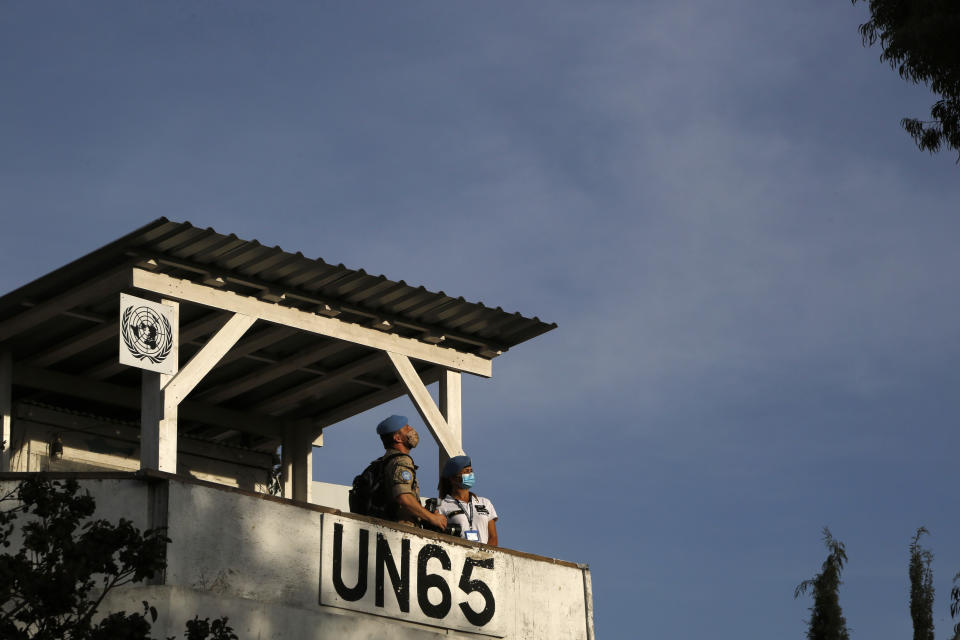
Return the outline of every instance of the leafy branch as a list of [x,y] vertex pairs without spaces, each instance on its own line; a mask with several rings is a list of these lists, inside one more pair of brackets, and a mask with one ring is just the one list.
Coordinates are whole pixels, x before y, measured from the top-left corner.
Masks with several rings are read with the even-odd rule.
[[[142,532],[124,518],[115,525],[103,519],[93,519],[96,501],[74,480],[53,481],[32,476],[0,497],[0,549],[13,549],[14,533],[20,533],[16,550],[0,553],[0,637],[11,640],[153,640],[150,635],[151,625],[157,618],[157,610],[144,601],[142,613],[118,612],[99,617],[100,608],[106,596],[116,588],[150,579],[165,569],[166,545],[170,542],[163,529],[149,529]],[[188,640],[237,640],[225,617],[211,621],[196,617],[186,624]]]

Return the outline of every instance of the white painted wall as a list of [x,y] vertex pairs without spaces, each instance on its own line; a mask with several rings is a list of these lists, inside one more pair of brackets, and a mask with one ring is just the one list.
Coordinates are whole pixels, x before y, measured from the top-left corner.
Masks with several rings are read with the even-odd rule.
[[349,494],[350,486],[324,482],[314,481],[312,485],[311,502],[315,504],[328,507],[346,512],[350,512],[349,505]]
[[[452,538],[333,511],[204,484],[174,480],[85,480],[80,481],[98,499],[98,516],[113,520],[126,516],[142,528],[166,519],[169,529],[168,566],[163,585],[126,588],[109,596],[106,610],[140,610],[142,600],[149,600],[162,614],[153,634],[158,637],[182,633],[186,619],[226,615],[242,640],[258,638],[308,640],[324,638],[465,638],[500,637],[522,640],[592,640],[592,606],[589,593],[589,572],[585,567],[502,549],[494,549]],[[376,548],[378,533],[391,552],[397,565],[401,564],[403,546],[409,545],[409,612],[402,611],[388,574],[385,570],[383,607],[376,604]],[[331,578],[334,526],[342,527],[341,576],[346,587],[357,586],[361,534],[368,536],[367,592],[354,601],[339,601]],[[485,609],[484,597],[461,578],[468,558],[491,566],[476,569],[469,578],[486,583],[496,603],[495,615],[481,627],[471,626],[459,605],[464,602],[473,612]],[[439,619],[425,614],[417,596],[421,587],[432,605],[441,602],[441,587],[427,587],[430,581],[443,581],[450,595],[449,613]],[[422,574],[416,560],[426,546],[450,559],[448,570],[436,556],[426,562]],[[167,493],[167,510],[156,498]]]

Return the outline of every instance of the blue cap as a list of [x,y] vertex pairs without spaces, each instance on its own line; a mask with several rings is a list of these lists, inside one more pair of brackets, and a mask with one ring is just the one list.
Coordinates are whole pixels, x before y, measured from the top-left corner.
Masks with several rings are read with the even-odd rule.
[[385,435],[393,433],[400,430],[408,424],[407,417],[399,415],[392,415],[381,422],[377,427],[377,433],[380,435]]
[[441,476],[444,477],[451,477],[457,474],[464,468],[472,465],[471,458],[466,455],[460,455],[449,459],[444,466]]

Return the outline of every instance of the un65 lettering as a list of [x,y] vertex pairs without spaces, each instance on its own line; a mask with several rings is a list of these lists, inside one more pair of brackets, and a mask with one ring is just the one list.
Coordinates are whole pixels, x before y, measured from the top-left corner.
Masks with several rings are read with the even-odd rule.
[[361,525],[355,521],[342,520],[324,525],[324,549],[321,576],[321,603],[449,627],[471,628],[498,635],[492,623],[497,611],[496,593],[499,585],[494,556],[489,553],[476,553],[463,546],[438,544],[428,539],[406,536],[395,530]]

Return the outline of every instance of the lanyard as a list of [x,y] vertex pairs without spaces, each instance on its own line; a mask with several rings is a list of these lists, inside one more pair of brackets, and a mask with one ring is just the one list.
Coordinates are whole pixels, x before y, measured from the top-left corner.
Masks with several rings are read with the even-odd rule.
[[[473,506],[472,499],[468,497],[468,503],[470,507],[468,518],[468,523],[471,530],[473,526],[473,520],[474,516],[473,511]],[[464,513],[466,516],[467,512],[466,507],[455,498],[453,499]]]

